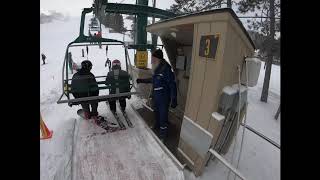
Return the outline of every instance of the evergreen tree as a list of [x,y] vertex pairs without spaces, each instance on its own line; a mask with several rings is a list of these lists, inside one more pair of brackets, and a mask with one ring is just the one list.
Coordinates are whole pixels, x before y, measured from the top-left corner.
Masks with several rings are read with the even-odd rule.
[[238,2],[239,7],[238,9],[240,13],[245,13],[250,12],[259,12],[259,15],[256,13],[255,14],[256,17],[261,17],[254,20],[250,20],[246,21],[250,24],[248,27],[253,30],[261,32],[263,35],[267,36],[266,40],[262,43],[265,50],[267,58],[266,61],[266,68],[264,81],[260,101],[267,102],[268,97],[268,93],[270,80],[272,63],[273,61],[275,51],[276,53],[276,48],[280,49],[280,45],[279,41],[275,41],[275,34],[280,31],[280,19],[275,20],[280,16],[280,0],[242,0]]
[[169,7],[171,8],[168,10],[177,14],[184,14],[188,13],[197,12],[214,9],[217,8],[221,8],[222,4],[226,4],[226,1],[224,0],[175,0],[175,3]]
[[110,13],[106,13],[105,19],[101,21],[103,25],[109,28],[111,28],[115,30],[117,32],[122,33],[126,31],[126,28],[124,26],[123,16],[120,14]]
[[132,31],[130,31],[130,36],[134,41],[135,35],[136,23],[135,16],[134,15],[130,15],[125,18],[132,21],[131,28],[131,30],[134,30]]

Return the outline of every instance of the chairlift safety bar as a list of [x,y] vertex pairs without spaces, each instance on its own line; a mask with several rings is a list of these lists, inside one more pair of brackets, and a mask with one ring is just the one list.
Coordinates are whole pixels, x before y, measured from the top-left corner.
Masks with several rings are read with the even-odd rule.
[[63,95],[61,96],[57,102],[57,104],[68,103],[77,103],[85,101],[90,101],[101,100],[105,100],[111,98],[115,98],[119,97],[128,96],[135,94],[139,94],[139,92],[128,92],[126,93],[112,94],[101,96],[93,96],[80,98],[65,100],[61,100],[63,96]]
[[70,45],[69,47],[85,46],[94,46],[107,45],[124,45],[122,44],[112,44],[103,43],[99,44],[80,44]]

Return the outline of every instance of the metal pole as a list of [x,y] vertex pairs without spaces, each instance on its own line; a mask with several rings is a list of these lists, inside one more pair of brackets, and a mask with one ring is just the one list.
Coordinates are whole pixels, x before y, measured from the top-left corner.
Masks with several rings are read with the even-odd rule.
[[[152,34],[152,44],[155,46],[150,50],[154,51],[156,48],[157,40],[158,36],[154,34]],[[156,8],[156,0],[153,0],[153,8]],[[155,22],[155,18],[153,15],[152,24],[156,23]]]
[[124,47],[125,54],[126,68],[127,73],[128,71],[128,55],[126,50],[126,46],[124,44],[123,48]]
[[235,173],[235,175],[244,180],[246,180],[246,178],[234,167],[230,164],[220,155],[214,150],[213,149],[209,149],[209,152],[213,154],[211,155],[213,155],[228,168]]
[[280,112],[280,104],[274,118],[277,120],[279,116]]
[[246,128],[252,132],[259,136],[270,143],[276,147],[280,149],[280,145],[275,142],[269,138],[257,131],[251,127],[242,123],[240,125],[244,126]]
[[[240,146],[240,150],[239,154],[236,168],[238,168],[240,161],[242,152],[244,139],[245,131],[246,128],[243,128],[242,135],[242,137]],[[246,69],[246,88],[248,92],[248,65],[247,61],[245,61]],[[247,95],[246,97],[246,102],[247,102],[245,106],[245,114],[244,123],[246,126],[247,110],[248,104]],[[234,180],[237,178],[235,177],[234,177]]]
[[[240,110],[241,96],[241,69],[240,65],[237,66],[238,74],[238,86],[239,90],[238,90],[239,92],[238,107],[237,120],[236,125],[236,129],[235,131],[238,129],[240,122],[240,112],[241,108]],[[234,144],[235,142],[233,149],[231,160],[231,163],[233,163],[234,155],[237,143],[237,134],[239,133],[235,132],[235,133],[234,140]],[[229,180],[230,171],[228,173],[228,178]]]

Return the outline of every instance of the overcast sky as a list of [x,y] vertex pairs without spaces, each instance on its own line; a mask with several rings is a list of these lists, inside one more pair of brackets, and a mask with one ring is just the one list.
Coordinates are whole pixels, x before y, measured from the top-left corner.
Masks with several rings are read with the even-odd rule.
[[[83,8],[88,8],[92,6],[93,1],[91,0],[40,0],[40,9],[43,10],[49,11],[50,10],[54,10],[58,12],[72,16],[80,16]],[[174,0],[157,0],[156,7],[162,9],[166,9],[170,7],[173,4]],[[133,4],[137,1],[135,0],[123,0],[124,1],[121,3]],[[120,3],[122,0],[110,0],[107,2],[112,3]],[[149,0],[149,6],[153,5],[152,4],[152,0]]]
[[[53,10],[64,14],[65,15],[75,17],[80,17],[83,8],[88,8],[92,6],[93,0],[40,0],[40,10],[48,11]],[[174,2],[174,0],[156,0],[156,7],[164,10],[170,8],[170,7]],[[122,3],[133,4],[137,1],[135,0],[110,0],[107,2],[114,3]],[[246,15],[237,13],[237,9],[236,5],[233,5],[233,9],[234,9],[238,16],[254,16],[255,12],[251,12],[244,14]],[[245,27],[247,26],[246,19],[240,19],[243,23]],[[149,6],[152,6],[152,0],[149,0]],[[233,0],[233,2],[237,2],[240,0]],[[279,34],[276,35],[279,36]]]

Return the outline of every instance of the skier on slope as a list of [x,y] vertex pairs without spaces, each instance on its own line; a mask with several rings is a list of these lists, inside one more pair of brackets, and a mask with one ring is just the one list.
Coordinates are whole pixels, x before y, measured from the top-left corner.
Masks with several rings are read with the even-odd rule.
[[102,34],[101,31],[98,31],[98,33],[96,35],[97,38],[102,38]]
[[46,56],[42,53],[41,55],[43,63],[44,65],[45,63]]
[[88,56],[89,49],[88,46],[86,46],[87,58]]
[[84,49],[82,49],[82,57],[84,57]]
[[108,67],[110,72],[111,70],[111,61],[108,57],[105,63],[105,67],[109,66]]
[[[120,61],[116,59],[112,61],[112,70],[109,72],[108,72],[106,80],[106,85],[111,85],[112,88],[109,90],[109,94],[114,94],[130,92],[130,77],[128,73],[126,71],[122,70],[121,69],[121,65]],[[125,111],[126,105],[126,98],[130,99],[132,97],[130,96],[126,96],[128,97],[112,98],[108,100],[110,106],[110,110],[114,113],[116,112],[116,100],[120,100],[119,101],[121,108],[122,111]]]
[[68,52],[68,56],[69,68],[70,69],[72,74],[73,74],[73,69],[74,71],[73,66],[74,68],[74,63],[72,57],[72,53],[70,52]]
[[[90,72],[92,68],[92,64],[89,60],[85,60],[81,62],[81,68],[78,72],[73,75],[71,85],[71,91],[73,95],[75,98],[79,98],[93,96],[98,96],[99,94],[99,89],[94,75]],[[89,118],[97,119],[98,113],[97,109],[98,107],[98,102],[92,101],[88,102],[85,102],[81,103],[82,108],[86,119],[91,119]],[[90,104],[91,106],[91,112],[90,109]]]
[[[91,40],[92,39],[92,35],[89,29],[89,39]],[[89,43],[92,44],[92,42]]]
[[108,45],[106,45],[106,50],[105,48],[106,52],[106,57],[108,57]]
[[152,96],[154,104],[153,105],[156,119],[156,123],[154,127],[156,130],[160,129],[160,138],[163,143],[168,133],[168,114],[170,102],[173,109],[177,106],[177,90],[176,86],[175,77],[171,69],[171,67],[163,58],[163,54],[162,50],[158,49],[152,53],[152,68],[153,74],[152,78],[146,79],[137,79],[137,83],[153,83],[153,91]]

